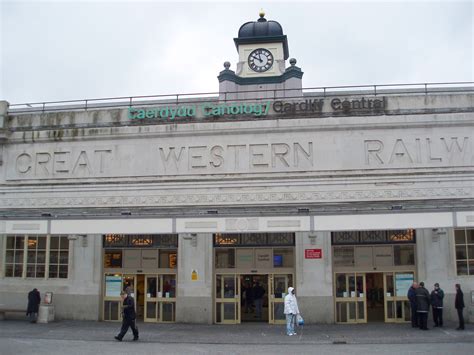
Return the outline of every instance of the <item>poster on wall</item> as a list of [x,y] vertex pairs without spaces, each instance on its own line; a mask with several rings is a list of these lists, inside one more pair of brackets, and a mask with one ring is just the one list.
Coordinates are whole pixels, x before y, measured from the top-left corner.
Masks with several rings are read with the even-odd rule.
[[411,273],[397,273],[396,275],[395,273],[395,278],[396,296],[407,296],[408,291],[414,281],[414,275]]
[[122,279],[121,276],[107,275],[106,276],[106,291],[105,293],[106,297],[120,297],[121,287],[122,283]]

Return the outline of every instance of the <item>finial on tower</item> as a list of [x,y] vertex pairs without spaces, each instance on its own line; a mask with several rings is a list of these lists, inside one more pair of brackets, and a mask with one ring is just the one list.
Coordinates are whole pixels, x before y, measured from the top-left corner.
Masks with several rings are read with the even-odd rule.
[[265,13],[263,9],[260,9],[259,15],[262,19],[265,15]]

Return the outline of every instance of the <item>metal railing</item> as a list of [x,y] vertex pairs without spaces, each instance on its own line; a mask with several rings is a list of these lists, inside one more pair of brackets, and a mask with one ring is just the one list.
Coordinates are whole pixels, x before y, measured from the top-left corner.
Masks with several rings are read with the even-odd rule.
[[[299,89],[286,89],[256,90],[229,92],[210,92],[196,93],[129,96],[102,98],[55,101],[21,103],[9,104],[9,113],[26,113],[47,112],[71,110],[81,110],[155,105],[176,104],[184,103],[189,104],[210,101],[229,101],[233,102],[255,100],[264,100],[280,98],[290,99],[311,96],[325,97],[335,95],[342,96],[375,95],[425,94],[453,92],[474,92],[474,82],[448,82],[444,83],[424,83],[402,84],[356,85],[317,87],[311,87]],[[258,93],[263,97],[251,98],[242,98],[238,96],[253,93]],[[295,91],[295,95],[290,94]]]

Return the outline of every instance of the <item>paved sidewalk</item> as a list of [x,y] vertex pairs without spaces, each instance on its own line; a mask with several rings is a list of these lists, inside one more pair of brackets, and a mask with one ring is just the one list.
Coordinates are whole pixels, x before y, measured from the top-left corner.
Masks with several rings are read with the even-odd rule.
[[[140,342],[170,344],[267,344],[271,345],[284,344],[397,344],[444,343],[474,343],[474,325],[468,324],[465,331],[455,331],[456,324],[448,323],[444,328],[432,328],[428,331],[423,331],[411,328],[410,324],[392,324],[376,323],[356,325],[308,325],[296,329],[299,335],[291,337],[285,335],[284,325],[271,325],[259,323],[251,323],[236,325],[202,325],[180,324],[152,324],[139,322]],[[12,320],[0,321],[0,343],[2,338],[19,338],[70,341],[80,341],[115,342],[114,337],[120,329],[120,323],[81,321],[59,321],[47,324],[32,324],[26,321]],[[123,342],[131,341],[132,335],[130,330]]]

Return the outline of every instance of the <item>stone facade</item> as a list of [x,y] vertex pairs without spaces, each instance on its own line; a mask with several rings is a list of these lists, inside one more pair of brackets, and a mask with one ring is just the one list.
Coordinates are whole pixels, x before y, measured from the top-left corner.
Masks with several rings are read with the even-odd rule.
[[[233,102],[214,99],[181,103],[188,106],[196,105],[196,116],[179,119],[159,118],[131,119],[129,107],[41,112],[18,112],[2,103],[1,189],[0,254],[0,304],[22,306],[32,285],[55,293],[56,313],[59,318],[100,319],[102,294],[102,254],[101,235],[107,233],[178,233],[179,238],[176,321],[213,323],[213,257],[212,234],[218,232],[296,232],[295,285],[308,322],[334,322],[334,303],[330,231],[414,228],[417,233],[417,277],[428,285],[439,282],[447,293],[447,304],[452,303],[455,282],[463,285],[467,307],[466,318],[472,319],[473,306],[470,302],[470,293],[474,288],[473,276],[456,276],[454,228],[474,226],[473,188],[474,144],[473,93],[460,89],[441,93],[409,93],[392,91],[375,96],[355,91],[348,96],[329,92],[325,96],[305,94],[299,98]],[[69,278],[64,280],[8,278],[4,275],[5,235],[22,234],[70,234]],[[323,259],[305,259],[304,250],[315,246],[323,250]],[[249,112],[260,104],[264,114],[234,114],[245,103]],[[225,107],[223,113],[210,116],[210,107]],[[199,270],[199,281],[191,281],[190,270]],[[455,319],[450,305],[445,312],[448,318]],[[197,241],[194,246],[186,236],[196,234]],[[169,104],[154,103],[153,109]]]

